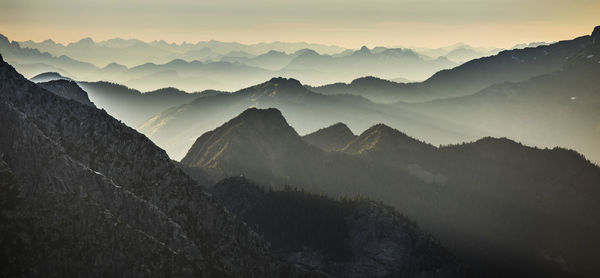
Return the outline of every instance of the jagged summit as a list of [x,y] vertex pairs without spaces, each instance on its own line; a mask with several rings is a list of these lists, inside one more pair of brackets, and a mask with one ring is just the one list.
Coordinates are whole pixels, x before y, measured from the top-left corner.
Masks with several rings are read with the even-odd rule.
[[320,129],[302,137],[305,141],[322,149],[326,151],[331,151],[343,149],[345,146],[357,137],[344,123],[340,122],[325,128]]

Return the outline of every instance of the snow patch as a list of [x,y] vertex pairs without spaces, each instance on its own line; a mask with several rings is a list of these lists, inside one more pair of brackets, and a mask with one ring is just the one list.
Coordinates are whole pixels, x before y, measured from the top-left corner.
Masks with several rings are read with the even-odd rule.
[[591,54],[589,55],[585,58],[590,59],[594,57],[594,54]]

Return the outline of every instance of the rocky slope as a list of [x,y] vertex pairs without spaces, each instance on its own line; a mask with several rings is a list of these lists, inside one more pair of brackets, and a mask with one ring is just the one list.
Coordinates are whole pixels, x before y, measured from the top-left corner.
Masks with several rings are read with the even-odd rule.
[[443,248],[430,236],[418,229],[413,222],[398,213],[392,208],[369,200],[353,199],[336,200],[291,189],[279,191],[266,191],[242,176],[223,180],[209,189],[214,197],[271,241],[274,252],[288,262],[323,271],[335,277],[468,277],[468,273],[459,261]]
[[4,61],[0,61],[0,127],[3,131],[0,135],[0,157],[16,178],[22,202],[12,213],[23,219],[30,219],[33,227],[17,236],[27,239],[34,236],[36,240],[25,240],[40,257],[27,264],[30,257],[23,253],[13,254],[26,276],[91,276],[95,277],[118,276],[130,277],[151,276],[258,277],[302,274],[298,268],[278,264],[270,255],[267,243],[236,217],[228,213],[198,185],[175,166],[164,152],[142,135],[109,116],[103,111],[55,95],[26,80]]

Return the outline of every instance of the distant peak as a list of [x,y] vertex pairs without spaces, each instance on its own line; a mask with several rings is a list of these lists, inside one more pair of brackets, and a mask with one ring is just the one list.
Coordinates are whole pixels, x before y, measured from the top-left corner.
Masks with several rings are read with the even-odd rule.
[[600,26],[596,26],[593,31],[591,35],[592,39],[592,44],[596,45],[600,45]]
[[283,116],[279,110],[275,108],[271,108],[261,109],[255,107],[251,107],[243,111],[237,118],[253,117],[274,116],[283,118]]
[[78,41],[80,43],[94,43],[93,39],[89,37],[85,38],[84,38]]
[[354,53],[356,55],[366,55],[371,54],[371,52],[366,46],[362,46],[359,50]]
[[266,54],[270,55],[274,55],[285,54],[285,52],[281,51],[273,50],[271,50],[266,53]]
[[356,85],[357,84],[364,82],[389,82],[389,80],[382,79],[374,76],[365,76],[353,80],[350,84]]
[[400,133],[399,131],[388,126],[382,123],[380,123],[371,127],[364,132],[365,133],[367,134],[372,133]]
[[315,51],[311,49],[307,48],[299,50],[295,53],[302,55],[300,56],[318,56],[319,54]]
[[341,122],[339,122],[332,125],[318,130],[314,132],[307,135],[308,136],[314,135],[317,134],[328,134],[332,133],[336,135],[342,134],[346,135],[354,136],[354,135],[347,125]]
[[485,144],[504,145],[518,145],[519,143],[505,137],[497,138],[488,136],[475,141],[475,144]]
[[303,85],[297,80],[293,78],[292,78],[275,77],[263,84],[265,87],[268,86],[289,87],[302,87],[303,89]]

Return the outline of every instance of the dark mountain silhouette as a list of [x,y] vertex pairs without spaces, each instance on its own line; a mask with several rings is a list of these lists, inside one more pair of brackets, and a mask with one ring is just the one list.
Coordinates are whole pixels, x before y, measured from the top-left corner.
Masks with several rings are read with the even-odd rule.
[[15,206],[2,204],[2,215],[8,215],[15,224],[10,235],[20,247],[1,257],[10,259],[9,269],[14,275],[37,276],[136,276],[269,277],[281,276],[306,277],[306,273],[294,266],[279,264],[270,254],[267,243],[245,224],[229,213],[169,160],[168,156],[145,137],[111,117],[103,111],[53,94],[22,77],[9,65],[0,59],[0,126],[3,131],[0,135],[1,171],[2,198],[19,196]]
[[318,147],[326,151],[330,151],[343,149],[347,144],[354,140],[357,136],[353,134],[351,130],[343,123],[337,123],[333,125],[326,128],[320,129],[312,133],[306,135],[301,138],[309,143]]
[[413,221],[398,213],[393,208],[365,199],[346,199],[336,200],[320,195],[311,194],[289,188],[279,191],[266,190],[241,176],[222,180],[209,189],[212,195],[272,243],[273,251],[284,261],[305,266],[325,272],[336,277],[469,277],[467,273],[460,262],[428,235],[416,227]]
[[86,92],[78,86],[76,82],[69,80],[61,79],[55,80],[46,82],[38,83],[38,87],[39,86],[57,95],[67,99],[71,99],[88,106],[96,107],[90,100]]
[[57,80],[71,80],[70,78],[63,76],[60,74],[56,72],[44,72],[46,73],[41,73],[31,78],[30,77],[30,81],[38,83],[43,82],[47,82]]
[[600,272],[593,262],[597,250],[592,246],[600,246],[595,235],[600,229],[597,221],[599,208],[597,200],[600,194],[600,169],[576,152],[562,149],[540,149],[527,147],[507,139],[486,138],[475,142],[438,148],[421,142],[385,125],[376,125],[364,132],[341,151],[325,152],[304,142],[275,109],[261,110],[252,109],[245,112],[224,125],[199,137],[181,163],[188,167],[199,167],[217,178],[242,174],[263,184],[276,187],[288,184],[321,193],[350,196],[361,195],[387,202],[414,219],[463,258],[500,277],[523,275],[545,277],[551,276],[592,275]]
[[[296,129],[303,134],[315,131],[319,128],[339,122],[346,122],[353,130],[363,130],[379,122],[383,122],[393,126],[402,126],[409,132],[428,138],[434,138],[441,143],[458,142],[457,138],[467,138],[468,130],[462,129],[458,124],[448,124],[443,121],[429,121],[427,116],[414,116],[397,107],[375,104],[361,97],[349,96],[327,96],[315,93],[302,86],[296,79],[273,78],[269,81],[233,93],[199,98],[189,103],[163,111],[140,126],[140,130],[160,146],[166,150],[173,159],[179,159],[183,157],[198,136],[212,129],[234,117],[244,110],[250,107],[265,108],[273,107],[279,109]],[[102,106],[92,98],[98,106]]]
[[[439,71],[425,81],[418,83],[391,83],[385,80],[370,79],[370,83],[363,83],[344,85],[337,84],[312,88],[316,92],[326,94],[347,94],[362,95],[375,101],[390,101],[419,102],[442,98],[447,98],[471,95],[491,85],[507,81],[514,82],[524,81],[533,77],[558,71],[567,61],[592,43],[591,36],[583,36],[578,38],[558,42],[553,44],[523,49],[505,50],[493,56],[476,59],[465,63],[452,69]],[[371,72],[363,75],[373,75]]]

